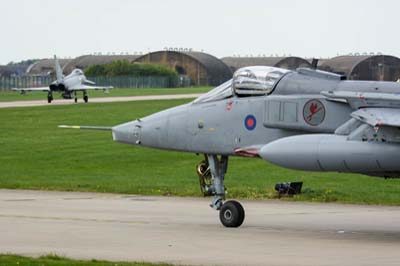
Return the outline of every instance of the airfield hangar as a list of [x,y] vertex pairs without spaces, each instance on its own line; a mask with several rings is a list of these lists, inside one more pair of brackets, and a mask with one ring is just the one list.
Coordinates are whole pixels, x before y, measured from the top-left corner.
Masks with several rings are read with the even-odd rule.
[[14,73],[15,75],[14,71],[11,70],[8,66],[0,65],[0,77],[9,77],[13,75]]
[[87,67],[93,65],[99,65],[112,63],[114,61],[122,60],[126,60],[130,62],[134,62],[141,55],[84,55],[76,58],[72,60],[66,64],[63,70],[64,74],[69,74],[73,69],[78,68],[83,70]]
[[[34,76],[35,75],[46,76],[44,75],[52,74],[54,71],[54,65],[55,67],[54,59],[45,59],[43,60],[37,61],[37,62],[29,66],[26,71],[26,74]],[[61,67],[65,67],[72,59],[59,59],[59,64],[60,62]]]
[[170,68],[176,71],[181,75],[185,75],[189,77],[192,85],[201,86],[216,86],[232,78],[232,71],[226,64],[219,59],[211,55],[202,52],[186,51],[173,51],[165,50],[163,51],[158,51],[149,53],[142,56],[134,61],[138,62],[160,64]]
[[310,68],[311,66],[310,62],[302,58],[298,57],[294,57],[290,56],[291,57],[225,57],[221,59],[224,63],[230,67],[232,71],[236,71],[238,69],[242,67],[251,66],[270,66],[294,70],[300,67]]
[[400,77],[400,59],[396,57],[387,55],[373,55],[369,56],[340,56],[327,60],[325,60],[317,67],[322,70],[344,75],[350,80],[367,80],[390,81],[397,81]]

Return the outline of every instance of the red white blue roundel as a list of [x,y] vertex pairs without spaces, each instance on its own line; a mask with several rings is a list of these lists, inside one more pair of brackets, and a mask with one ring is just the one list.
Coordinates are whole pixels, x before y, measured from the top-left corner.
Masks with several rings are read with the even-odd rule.
[[251,115],[247,115],[244,121],[245,128],[250,131],[255,129],[257,124],[257,122],[255,116],[250,114]]

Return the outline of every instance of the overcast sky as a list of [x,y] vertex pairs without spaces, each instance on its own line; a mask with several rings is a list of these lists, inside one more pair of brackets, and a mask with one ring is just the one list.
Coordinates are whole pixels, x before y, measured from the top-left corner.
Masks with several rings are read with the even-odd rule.
[[61,57],[75,57],[80,55],[98,52],[105,54],[111,52],[144,52],[161,50],[165,47],[191,48],[204,51],[219,57],[235,55],[294,55],[304,57],[332,57],[337,55],[358,52],[380,52],[400,57],[400,22],[400,1],[392,0],[244,0],[139,0],[1,0],[0,8],[1,12],[0,64],[32,58],[48,58],[55,54]]

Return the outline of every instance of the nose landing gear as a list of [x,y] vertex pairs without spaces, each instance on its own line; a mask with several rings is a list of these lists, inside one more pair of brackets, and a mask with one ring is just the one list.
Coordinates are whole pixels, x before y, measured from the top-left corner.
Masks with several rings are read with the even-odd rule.
[[206,159],[201,162],[197,165],[197,171],[199,178],[200,188],[204,196],[214,196],[211,205],[209,206],[216,210],[219,210],[219,217],[222,224],[226,227],[239,227],[243,222],[245,217],[245,213],[244,209],[240,203],[232,200],[224,202],[226,193],[225,194],[224,177],[227,171],[228,161],[228,156],[221,155],[219,159],[217,155],[205,155]]
[[76,91],[72,91],[74,92],[72,93],[74,97],[74,102],[77,103],[78,101],[78,99]]

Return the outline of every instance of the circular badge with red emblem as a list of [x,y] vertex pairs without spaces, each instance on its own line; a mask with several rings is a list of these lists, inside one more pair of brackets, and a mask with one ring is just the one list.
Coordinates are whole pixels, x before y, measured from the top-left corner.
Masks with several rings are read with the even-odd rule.
[[250,131],[255,129],[257,124],[256,119],[254,115],[247,115],[244,121],[245,128]]
[[306,123],[312,126],[317,126],[322,123],[325,117],[325,108],[321,101],[317,99],[311,99],[305,103],[303,110],[303,117]]

